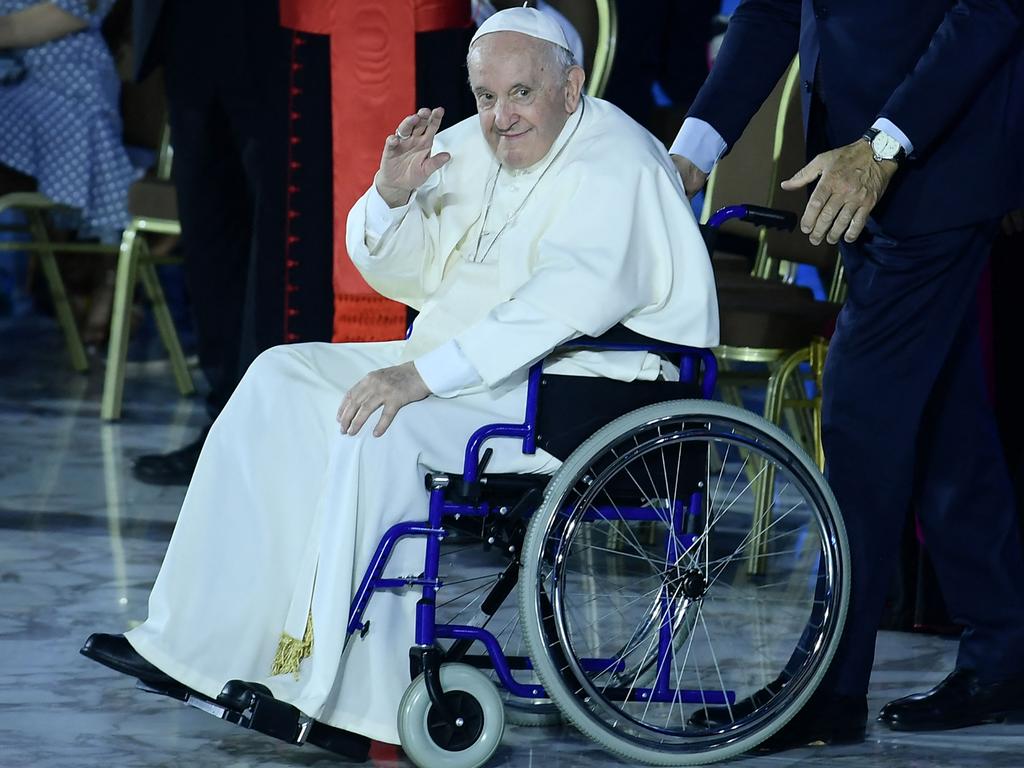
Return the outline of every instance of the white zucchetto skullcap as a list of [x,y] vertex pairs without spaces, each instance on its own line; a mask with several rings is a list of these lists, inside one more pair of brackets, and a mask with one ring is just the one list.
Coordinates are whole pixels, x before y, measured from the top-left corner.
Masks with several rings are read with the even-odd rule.
[[473,36],[470,47],[480,38],[485,35],[498,32],[516,32],[553,43],[567,50],[571,50],[564,32],[557,22],[552,17],[532,8],[520,7],[508,9],[495,13],[484,21]]

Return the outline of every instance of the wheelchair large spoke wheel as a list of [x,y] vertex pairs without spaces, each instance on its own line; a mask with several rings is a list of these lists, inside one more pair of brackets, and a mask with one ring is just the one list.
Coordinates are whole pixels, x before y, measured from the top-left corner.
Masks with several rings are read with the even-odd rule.
[[522,625],[535,669],[550,696],[577,727],[608,749],[628,759],[656,765],[693,765],[728,758],[754,747],[782,727],[809,698],[824,675],[838,643],[848,603],[849,559],[845,532],[834,498],[811,459],[780,429],[742,409],[709,401],[675,401],[637,410],[607,425],[573,453],[553,478],[525,539],[519,599]]

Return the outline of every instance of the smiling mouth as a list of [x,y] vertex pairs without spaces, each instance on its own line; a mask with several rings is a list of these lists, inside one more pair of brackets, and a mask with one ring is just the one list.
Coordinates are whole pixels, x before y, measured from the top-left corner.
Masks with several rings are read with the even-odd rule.
[[529,133],[529,129],[518,133],[498,133],[499,138],[504,139],[516,139],[521,137]]

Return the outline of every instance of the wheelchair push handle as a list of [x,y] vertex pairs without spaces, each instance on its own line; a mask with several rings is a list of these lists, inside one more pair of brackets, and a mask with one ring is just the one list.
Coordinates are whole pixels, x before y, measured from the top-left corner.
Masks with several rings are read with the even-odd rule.
[[798,220],[797,214],[791,211],[776,209],[750,204],[740,204],[726,207],[718,210],[708,220],[706,227],[713,230],[717,229],[725,222],[734,219],[738,219],[762,227],[791,231],[796,227]]

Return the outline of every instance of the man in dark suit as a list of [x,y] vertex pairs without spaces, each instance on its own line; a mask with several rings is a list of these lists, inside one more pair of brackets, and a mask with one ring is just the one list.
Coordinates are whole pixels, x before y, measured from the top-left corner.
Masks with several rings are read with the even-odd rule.
[[[141,78],[158,65],[164,68],[186,276],[195,323],[200,363],[210,387],[207,403],[211,420],[217,416],[251,361],[261,352],[274,345],[296,341],[330,341],[333,314],[331,176],[330,105],[327,39],[307,36],[294,46],[292,32],[279,26],[278,0],[172,0],[133,0],[132,17],[136,78]],[[137,479],[156,484],[188,484],[206,431],[196,441],[171,453],[139,457],[132,470]]]
[[955,670],[932,691],[886,704],[878,718],[893,729],[918,730],[958,727],[997,718],[1024,705],[1024,567],[1011,487],[983,385],[975,302],[976,284],[1003,214],[1024,202],[1022,174],[1024,114],[1024,3],[1013,0],[744,0],[733,15],[722,49],[671,150],[689,194],[701,189],[715,161],[731,146],[799,50],[810,163],[782,185],[788,189],[814,186],[800,226],[813,243],[840,243],[850,293],[831,343],[824,384],[824,441],[829,478],[847,522],[853,560],[851,606],[840,650],[813,703],[775,738],[775,747],[863,740],[875,638],[908,506],[915,502],[949,611],[964,628]]

